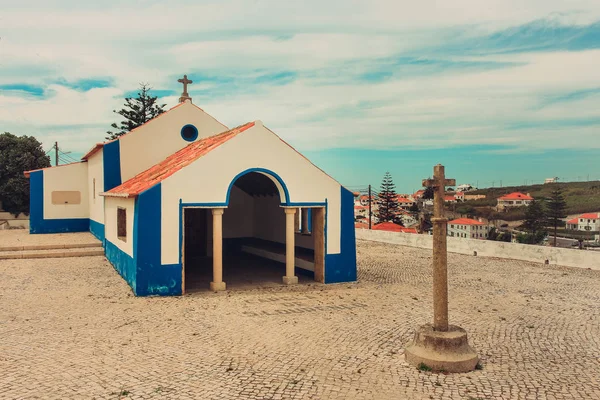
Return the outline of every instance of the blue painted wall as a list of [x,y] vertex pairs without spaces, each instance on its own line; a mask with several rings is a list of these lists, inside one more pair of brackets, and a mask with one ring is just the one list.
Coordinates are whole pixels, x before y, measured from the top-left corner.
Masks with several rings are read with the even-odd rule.
[[75,232],[83,232],[89,230],[89,219],[85,218],[67,219],[44,219],[44,197],[43,170],[30,173],[30,234],[56,233]]
[[111,263],[117,271],[133,289],[134,295],[136,292],[136,275],[137,273],[135,260],[130,256],[124,252],[107,239],[105,242],[105,251],[106,257]]
[[325,283],[332,283],[356,281],[357,276],[356,248],[354,218],[354,198],[353,193],[341,186],[341,233],[340,254],[327,254],[325,260]]
[[142,193],[136,199],[136,203],[134,219],[134,255],[137,265],[137,283],[135,291],[137,296],[158,295],[181,295],[182,271],[181,264],[161,265],[161,184],[158,184]]
[[115,141],[107,143],[103,146],[103,163],[104,185],[104,191],[108,191],[113,188],[121,184],[120,153],[120,140],[115,140]]
[[98,239],[104,244],[105,240],[105,228],[104,224],[102,224],[91,219],[90,220],[89,222],[90,226],[90,232]]

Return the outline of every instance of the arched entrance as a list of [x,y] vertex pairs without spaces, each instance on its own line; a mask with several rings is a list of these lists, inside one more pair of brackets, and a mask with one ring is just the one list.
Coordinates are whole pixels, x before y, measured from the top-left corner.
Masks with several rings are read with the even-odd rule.
[[325,206],[317,204],[291,203],[285,183],[274,173],[259,169],[245,171],[235,177],[229,186],[226,203],[221,206],[206,205],[184,206],[182,214],[184,229],[182,248],[183,256],[184,290],[188,292],[207,289],[218,290],[262,287],[317,281],[322,282],[324,273],[324,234]]

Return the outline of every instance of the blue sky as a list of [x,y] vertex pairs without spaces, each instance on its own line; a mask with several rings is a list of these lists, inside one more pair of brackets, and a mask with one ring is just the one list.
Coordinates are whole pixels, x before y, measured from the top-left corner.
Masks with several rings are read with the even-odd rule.
[[175,105],[181,89],[176,80],[185,73],[195,82],[188,89],[196,104],[230,127],[258,118],[346,186],[378,185],[384,173],[390,170],[401,193],[417,189],[422,178],[428,177],[435,163],[443,163],[458,182],[482,186],[521,184],[555,176],[565,180],[600,179],[600,1],[513,0],[398,1],[307,1],[303,2],[255,1],[139,1],[126,2],[30,1],[4,9],[0,18],[0,131],[37,136],[48,149],[55,140],[75,158],[103,139],[125,96],[135,92],[139,82],[149,82],[167,106]]

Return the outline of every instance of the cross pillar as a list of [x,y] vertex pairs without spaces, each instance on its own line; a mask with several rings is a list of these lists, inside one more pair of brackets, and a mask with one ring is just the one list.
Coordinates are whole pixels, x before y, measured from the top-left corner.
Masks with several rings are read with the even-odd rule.
[[416,366],[423,364],[437,371],[458,372],[467,372],[473,370],[479,361],[478,356],[468,343],[466,331],[458,326],[449,325],[448,320],[447,250],[447,219],[444,215],[445,187],[455,185],[455,179],[446,179],[444,166],[439,164],[434,167],[434,178],[423,180],[423,186],[434,187],[434,215],[431,220],[433,224],[433,295],[434,315],[433,324],[426,324],[417,329],[414,339],[407,347],[405,353],[408,362]]
[[287,285],[296,284],[298,283],[298,278],[295,274],[295,239],[294,224],[295,214],[298,210],[294,208],[285,208],[286,222],[286,274],[283,278],[283,283]]
[[213,280],[210,284],[210,289],[214,291],[222,291],[226,289],[226,283],[222,279],[222,217],[224,212],[224,208],[216,208],[212,209],[213,223]]
[[192,98],[189,95],[187,91],[187,85],[193,83],[193,81],[188,79],[186,74],[182,79],[178,79],[178,82],[183,84],[183,91],[181,97],[179,98],[179,102],[182,103],[189,99],[191,103]]

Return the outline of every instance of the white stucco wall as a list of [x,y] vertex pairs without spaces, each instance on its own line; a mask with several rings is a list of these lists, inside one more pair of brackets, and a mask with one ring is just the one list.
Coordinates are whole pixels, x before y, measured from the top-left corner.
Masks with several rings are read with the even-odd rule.
[[[88,159],[88,182],[89,204],[89,218],[99,223],[104,224],[104,197],[98,194],[104,192],[104,184],[103,177],[104,179],[103,166],[103,150],[101,149]],[[94,196],[94,179],[95,181],[95,199]]]
[[[105,199],[105,238],[127,254],[133,257],[133,241],[134,223],[135,201],[134,199],[107,197]],[[117,211],[118,207],[126,209],[127,229],[127,240],[123,241],[117,237]]]
[[[585,250],[581,250],[529,245],[522,244],[463,238],[447,237],[447,248],[449,252],[471,255],[476,251],[478,256],[484,256],[529,261],[543,263],[548,260],[549,264],[600,270],[600,252]],[[420,235],[362,229],[356,229],[356,238],[359,239],[376,241],[396,244],[404,246],[432,249],[433,235]]]
[[[44,219],[60,219],[83,218],[89,218],[88,178],[88,164],[85,162],[78,163],[58,166],[59,167],[48,168],[43,171],[44,195]],[[76,191],[80,192],[80,204],[52,204],[52,191]]]
[[185,203],[221,203],[226,201],[227,190],[231,182],[239,173],[252,168],[262,168],[270,170],[279,175],[288,188],[291,202],[304,202],[319,203],[328,201],[327,225],[327,254],[336,254],[340,252],[340,237],[341,189],[339,183],[311,164],[302,156],[261,125],[257,124],[166,179],[162,183],[162,264],[178,263],[179,253],[179,198]]
[[197,107],[190,103],[184,103],[120,138],[121,178],[123,182],[158,163],[190,143],[182,138],[180,133],[183,126],[189,124],[194,125],[198,130],[198,139],[216,134],[228,130],[225,126]]

